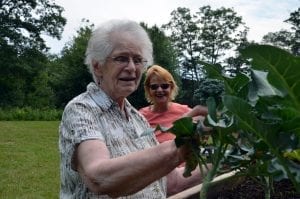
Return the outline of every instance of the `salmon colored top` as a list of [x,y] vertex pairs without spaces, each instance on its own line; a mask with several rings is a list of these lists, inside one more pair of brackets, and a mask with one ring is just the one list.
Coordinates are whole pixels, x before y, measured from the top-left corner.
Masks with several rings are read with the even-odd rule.
[[[191,110],[187,105],[183,105],[178,103],[172,102],[169,107],[167,111],[163,112],[153,112],[149,106],[142,108],[139,110],[141,114],[145,116],[151,126],[151,127],[155,127],[159,124],[162,127],[167,127],[167,128],[171,127],[174,121],[180,118],[184,114]],[[155,133],[157,140],[161,143],[165,141],[175,139],[175,135],[171,133],[163,133],[160,131],[156,131]]]

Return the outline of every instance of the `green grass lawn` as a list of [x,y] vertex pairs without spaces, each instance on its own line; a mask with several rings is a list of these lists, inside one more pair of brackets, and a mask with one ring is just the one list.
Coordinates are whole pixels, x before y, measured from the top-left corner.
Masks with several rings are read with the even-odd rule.
[[58,141],[58,121],[0,121],[0,199],[41,199],[45,198],[54,199],[59,197],[59,164]]

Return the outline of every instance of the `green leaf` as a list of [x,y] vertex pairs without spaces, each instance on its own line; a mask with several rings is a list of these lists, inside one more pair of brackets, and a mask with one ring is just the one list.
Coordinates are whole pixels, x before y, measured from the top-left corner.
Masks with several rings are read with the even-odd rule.
[[245,98],[247,93],[246,91],[244,94],[244,90],[245,86],[247,89],[248,82],[250,81],[249,77],[244,74],[240,73],[238,73],[234,78],[224,77],[224,81],[226,81],[226,87],[225,87],[227,92],[225,93],[238,96],[242,98]]
[[295,132],[298,136],[299,138],[300,136],[300,117],[295,117],[297,118],[293,118],[293,119],[283,123],[281,127],[283,131],[290,132]]
[[207,76],[211,78],[216,79],[222,80],[223,79],[222,72],[222,66],[218,64],[211,64],[206,62],[200,61],[198,62],[205,68],[206,74]]
[[217,109],[215,99],[213,97],[209,97],[206,102],[208,109],[208,114],[215,122],[217,119],[217,114],[216,116]]
[[171,132],[177,136],[175,137],[181,137],[192,136],[194,133],[194,125],[191,117],[184,117],[179,119],[174,122],[172,127],[168,129],[165,129],[165,131],[167,131]]
[[225,107],[231,112],[235,115],[239,122],[240,127],[245,130],[247,130],[253,133],[257,133],[259,135],[263,132],[264,132],[263,124],[255,118],[255,117],[252,113],[253,111],[251,106],[245,101],[235,96],[225,95],[223,98],[223,102]]
[[229,121],[222,119],[220,119],[217,121],[210,117],[212,116],[208,115],[207,117],[208,123],[214,127],[227,128],[231,127],[232,126],[234,122],[234,118],[232,116]]
[[264,71],[268,71],[268,82],[272,85],[282,93],[287,94],[292,104],[296,109],[300,110],[300,58],[294,56],[288,52],[279,48],[273,46],[265,45],[251,45],[241,51],[241,54],[246,58],[250,58],[251,60],[252,69]]
[[298,161],[300,164],[300,149],[296,149],[298,150],[294,150],[290,152],[286,152],[284,153],[284,157],[289,158],[289,159]]
[[299,164],[295,164],[295,163],[291,161],[287,161],[284,163],[286,163],[288,168],[293,175],[292,176],[288,176],[286,171],[280,162],[280,160],[276,158],[274,158],[269,166],[268,170],[272,175],[274,178],[274,180],[278,181],[284,179],[291,178],[289,179],[294,180],[298,183],[294,184],[296,188],[299,188],[300,184],[300,171],[299,173],[300,168]]
[[207,77],[217,79],[223,81],[225,85],[225,90],[227,94],[236,95],[240,95],[242,90],[247,84],[249,81],[249,79],[245,74],[239,73],[234,77],[227,77],[223,75],[222,71],[222,67],[218,64],[211,64],[204,62],[200,62],[203,66],[205,69]]
[[195,155],[191,154],[188,158],[185,163],[185,167],[183,175],[184,177],[188,177],[191,176],[191,172],[196,169],[196,168],[198,164],[197,157]]
[[268,72],[265,72],[256,70],[252,70],[251,73],[252,80],[250,84],[249,91],[249,97],[250,101],[257,101],[260,96],[279,96],[284,97],[284,94],[274,87],[268,82],[267,77]]

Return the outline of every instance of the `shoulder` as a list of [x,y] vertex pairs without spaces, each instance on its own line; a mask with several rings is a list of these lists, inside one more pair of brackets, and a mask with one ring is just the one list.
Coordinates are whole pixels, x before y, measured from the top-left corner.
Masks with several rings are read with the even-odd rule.
[[88,84],[87,89],[86,91],[78,95],[69,101],[65,107],[65,111],[68,110],[76,109],[80,107],[87,107],[91,104],[93,104],[92,101],[93,101],[91,97],[91,88],[93,85],[93,83],[89,83],[91,84]]
[[103,111],[105,111],[107,106],[100,106],[100,104],[104,101],[99,99],[94,99],[90,92],[87,91],[75,97],[71,100],[68,103],[65,107],[63,112],[62,119],[63,120],[67,120],[71,122],[71,123],[88,119],[91,120],[96,120],[96,116],[97,117],[103,114]]
[[147,107],[143,107],[138,110],[139,112],[143,114],[147,114],[147,113],[151,112],[150,107],[151,106],[145,106]]
[[76,110],[81,107],[86,107],[88,103],[86,97],[87,99],[87,97],[86,93],[83,93],[79,95],[73,98],[73,99],[68,102],[64,109],[64,112],[67,112],[72,110]]
[[175,109],[183,110],[188,111],[192,109],[187,105],[174,102],[173,102],[171,107]]
[[95,104],[91,98],[88,94],[89,93],[85,92],[75,97],[71,100],[68,103],[65,107],[64,111],[79,110],[89,109],[95,105]]

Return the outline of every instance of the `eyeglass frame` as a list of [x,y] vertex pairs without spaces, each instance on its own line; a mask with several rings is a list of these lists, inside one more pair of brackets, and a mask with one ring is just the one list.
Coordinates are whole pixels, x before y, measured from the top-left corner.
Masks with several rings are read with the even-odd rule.
[[152,91],[153,89],[153,91],[158,89],[159,87],[163,90],[165,90],[169,88],[170,88],[171,84],[167,83],[163,83],[165,84],[151,84],[148,86]]
[[[136,66],[144,67],[146,66],[148,61],[141,57],[137,56],[129,56],[123,55],[120,55],[116,56],[108,56],[107,59],[109,58],[115,63],[118,65],[122,66],[123,67],[127,66],[132,59],[133,64]],[[136,60],[136,59],[140,59],[141,60]],[[120,60],[117,59],[122,59]]]

